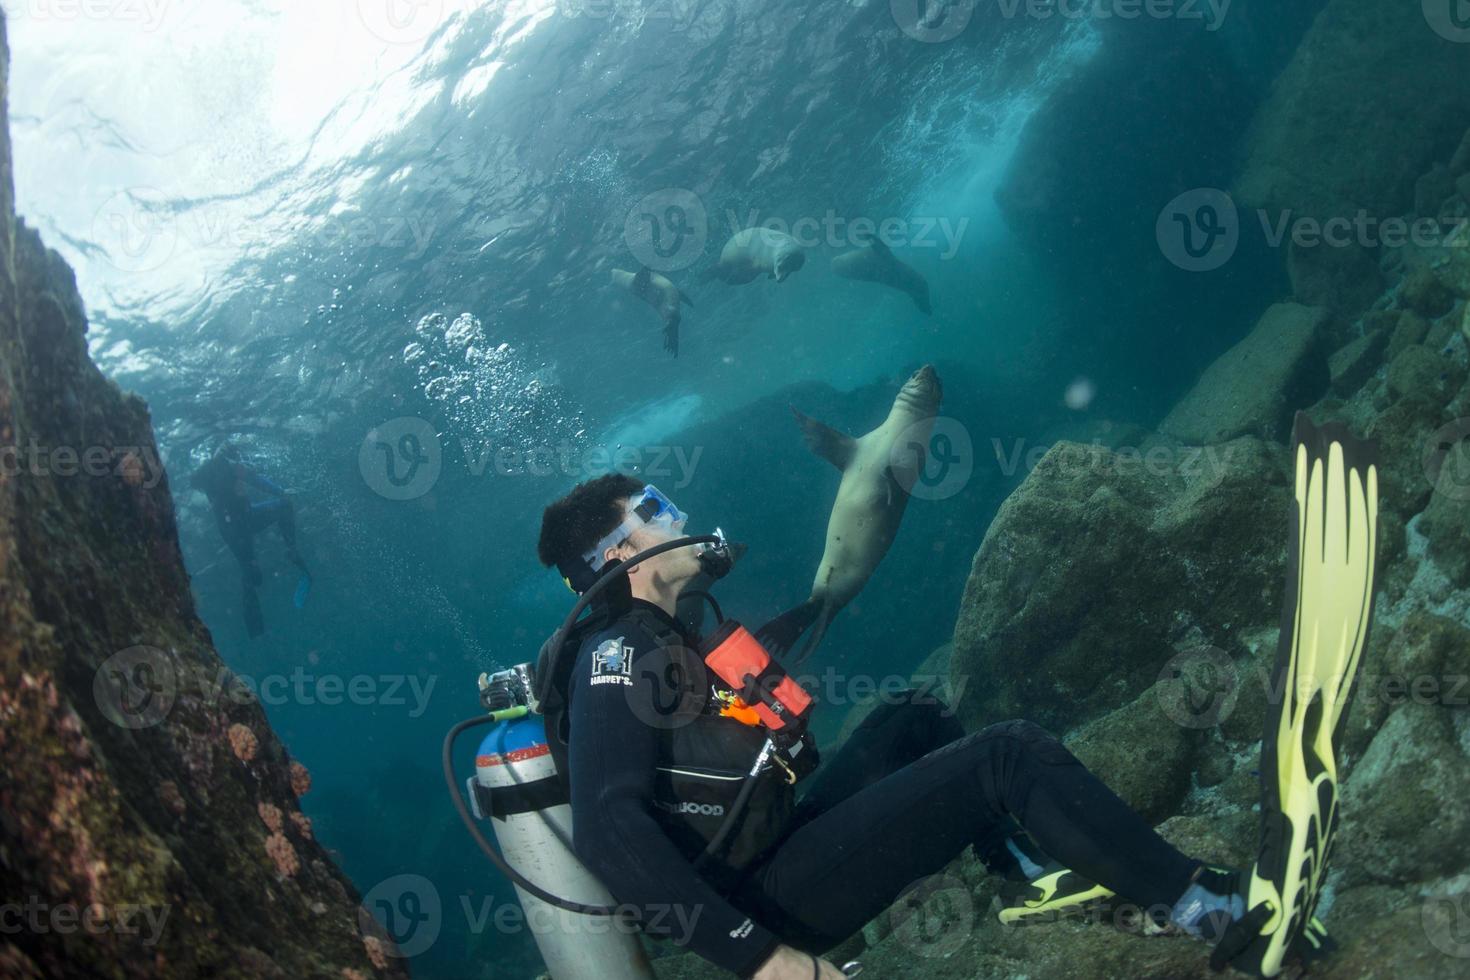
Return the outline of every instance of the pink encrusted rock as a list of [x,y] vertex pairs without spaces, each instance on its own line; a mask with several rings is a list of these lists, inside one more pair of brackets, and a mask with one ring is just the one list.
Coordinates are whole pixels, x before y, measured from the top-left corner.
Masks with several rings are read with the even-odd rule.
[[282,811],[271,803],[258,803],[258,813],[263,823],[275,834],[280,834],[283,828]]
[[298,812],[291,812],[290,818],[298,833],[304,838],[308,840],[313,839],[312,826],[311,821],[305,814]]
[[362,940],[369,959],[375,968],[380,970],[386,968],[388,961],[388,957],[382,942],[377,936],[367,936]]
[[305,795],[311,788],[312,783],[309,771],[301,762],[293,761],[290,766],[290,780],[293,791],[298,798]]
[[265,846],[267,853],[275,864],[280,875],[284,878],[294,877],[300,871],[300,862],[295,850],[288,840],[280,833],[273,833],[266,839]]
[[227,735],[233,751],[237,758],[244,762],[249,762],[253,760],[258,751],[259,744],[255,735],[246,725],[236,723],[229,728]]

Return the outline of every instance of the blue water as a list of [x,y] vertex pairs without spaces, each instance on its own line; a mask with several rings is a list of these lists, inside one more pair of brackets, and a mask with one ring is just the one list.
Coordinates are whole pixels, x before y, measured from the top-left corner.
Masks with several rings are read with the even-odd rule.
[[[804,450],[787,405],[857,434],[879,423],[902,380],[922,362],[936,363],[945,382],[945,412],[972,437],[974,475],[947,500],[915,502],[889,558],[831,632],[815,665],[906,674],[948,638],[972,558],[995,508],[1022,475],[997,461],[1066,435],[1092,439],[1109,422],[1151,424],[1282,287],[1247,256],[1207,283],[1167,265],[1152,242],[1154,215],[1178,191],[1221,181],[1229,144],[1318,3],[1285,13],[1242,1],[1218,33],[1183,24],[1134,35],[1088,19],[1005,17],[984,3],[952,38],[915,40],[887,1],[705,0],[399,4],[396,22],[380,0],[322,3],[246,0],[139,3],[93,17],[9,2],[18,209],[74,265],[91,317],[91,353],[107,374],[147,399],[170,472],[197,603],[227,664],[247,678],[369,678],[374,696],[334,704],[299,692],[266,701],[272,724],[316,779],[303,807],[363,893],[395,874],[425,875],[444,899],[443,933],[413,964],[419,977],[526,977],[539,968],[525,937],[472,932],[460,905],[510,895],[455,822],[435,766],[442,731],[476,711],[475,675],[532,658],[570,596],[534,559],[540,508],[619,451],[670,451],[659,481],[704,530],[718,523],[752,550],[721,592],[728,609],[755,623],[805,596],[838,474]],[[895,219],[929,235],[902,255],[930,280],[936,312],[924,318],[904,295],[832,277],[826,263],[850,243],[822,239],[793,278],[736,288],[701,280],[724,240],[752,213],[762,220]],[[238,571],[184,475],[226,438],[298,498],[302,551],[315,576],[308,603],[292,608],[297,576],[272,540],[262,545],[268,634],[252,642],[240,623]],[[606,284],[611,267],[636,268],[640,221],[673,195],[705,208],[704,243],[668,274],[691,296],[677,361],[663,353],[656,315]],[[1051,136],[1044,164],[1018,185],[1043,203],[1025,227],[1005,221],[996,200],[1032,115],[1100,57],[1120,86],[1098,93],[1097,127]],[[370,430],[421,418],[438,446],[438,479],[410,500],[396,500],[359,453]],[[1125,81],[1190,45],[1175,77],[1190,96]],[[819,719],[824,740],[838,731],[840,709]],[[1228,86],[1233,102],[1190,108]]]

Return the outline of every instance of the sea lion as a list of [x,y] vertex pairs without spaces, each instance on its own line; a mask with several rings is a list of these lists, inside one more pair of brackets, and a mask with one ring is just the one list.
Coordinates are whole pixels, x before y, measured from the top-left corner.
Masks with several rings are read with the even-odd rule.
[[925,452],[942,397],[942,385],[934,368],[927,364],[914,373],[899,392],[885,422],[857,440],[793,410],[810,448],[842,470],[842,477],[830,517],[824,551],[808,600],[758,631],[758,636],[774,654],[782,654],[809,625],[816,623],[795,662],[804,661],[820,643],[833,616],[859,593],[893,543],[910,494],[925,464]]
[[932,314],[928,282],[920,273],[895,257],[887,245],[875,238],[869,246],[833,257],[831,264],[832,271],[840,277],[884,285],[909,295],[920,310],[926,315]]
[[707,277],[718,279],[732,285],[741,285],[751,282],[763,273],[781,282],[804,265],[805,253],[798,242],[789,234],[765,227],[754,227],[738,232],[727,241],[716,265],[707,273]]
[[635,274],[616,268],[611,270],[611,280],[613,285],[629,291],[655,309],[661,317],[665,325],[665,349],[678,356],[678,332],[681,320],[681,303],[695,305],[671,281],[645,267]]

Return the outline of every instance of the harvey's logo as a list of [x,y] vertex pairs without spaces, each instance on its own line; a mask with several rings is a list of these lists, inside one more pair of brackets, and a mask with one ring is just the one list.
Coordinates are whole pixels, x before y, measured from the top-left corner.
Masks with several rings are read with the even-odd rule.
[[631,687],[631,663],[633,648],[623,642],[625,638],[621,636],[604,642],[593,651],[590,683],[594,685],[607,684],[619,684]]

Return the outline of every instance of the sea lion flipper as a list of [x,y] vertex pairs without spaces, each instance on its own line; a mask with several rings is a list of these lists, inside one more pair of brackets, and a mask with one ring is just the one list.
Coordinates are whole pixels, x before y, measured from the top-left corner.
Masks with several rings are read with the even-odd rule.
[[754,635],[772,656],[779,659],[784,657],[800,636],[818,616],[822,608],[822,603],[814,598],[809,598],[797,606],[783,613],[757,630]]
[[678,296],[681,303],[685,304],[692,308],[696,307],[691,299],[681,290],[678,291]]
[[871,242],[870,247],[876,255],[886,260],[893,260],[893,255],[891,250],[886,243],[883,242],[881,238],[875,236]]
[[824,600],[818,600],[814,598],[811,602],[817,605],[816,621],[801,649],[792,662],[792,666],[798,666],[808,659],[815,651],[824,638],[835,611],[830,603]]
[[647,266],[642,266],[634,277],[632,287],[634,293],[640,296],[646,296],[651,285],[651,271]]
[[846,469],[856,450],[856,440],[849,436],[807,416],[791,405],[791,410],[802,430],[807,444],[811,451],[833,463],[840,470]]
[[676,359],[678,355],[678,349],[680,318],[676,315],[665,319],[664,345],[666,350],[670,352]]

